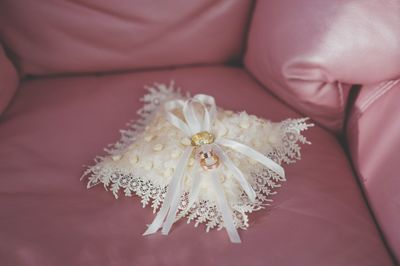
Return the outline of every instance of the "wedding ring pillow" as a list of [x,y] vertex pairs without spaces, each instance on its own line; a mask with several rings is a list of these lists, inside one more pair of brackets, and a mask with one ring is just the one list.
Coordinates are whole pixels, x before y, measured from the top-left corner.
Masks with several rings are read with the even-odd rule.
[[213,97],[205,94],[185,95],[171,85],[155,84],[142,99],[143,107],[138,111],[139,119],[129,124],[127,129],[122,131],[122,138],[110,148],[106,149],[108,156],[96,157],[95,164],[89,167],[83,175],[88,178],[87,189],[102,183],[106,190],[110,190],[117,199],[120,194],[140,199],[143,207],[150,206],[156,215],[153,221],[149,221],[149,226],[143,225],[144,235],[156,233],[160,228],[162,234],[167,235],[176,220],[187,218],[188,223],[193,221],[196,226],[204,222],[206,231],[215,228],[220,229],[225,228],[231,241],[237,243],[241,242],[237,229],[247,229],[249,225],[248,214],[262,209],[271,202],[271,197],[286,179],[283,165],[295,162],[300,159],[300,144],[311,144],[301,133],[313,124],[307,123],[307,118],[287,119],[281,122],[273,122],[244,112],[235,112],[218,107]]

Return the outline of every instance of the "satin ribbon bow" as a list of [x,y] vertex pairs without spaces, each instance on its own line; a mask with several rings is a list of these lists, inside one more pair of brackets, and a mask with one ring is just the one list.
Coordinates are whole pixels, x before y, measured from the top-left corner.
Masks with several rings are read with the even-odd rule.
[[[281,166],[259,152],[244,144],[230,139],[219,137],[204,145],[196,145],[188,146],[184,151],[177,165],[171,180],[163,203],[155,218],[143,235],[153,234],[162,228],[162,234],[167,235],[175,221],[180,199],[183,192],[183,177],[190,158],[194,149],[206,150],[212,149],[218,157],[221,163],[225,165],[233,174],[233,176],[240,185],[252,202],[256,199],[256,194],[253,189],[240,170],[232,161],[220,146],[225,146],[243,154],[264,165],[282,177],[284,177],[284,171]],[[211,135],[213,122],[215,121],[217,112],[214,98],[210,96],[202,94],[197,94],[193,98],[186,100],[175,100],[169,101],[164,104],[166,119],[173,125],[182,131],[185,135],[193,140],[192,137],[201,132]],[[232,210],[226,199],[223,187],[219,178],[220,166],[215,169],[205,170],[210,172],[211,183],[216,194],[216,202],[223,219],[224,224],[231,242],[237,243],[241,242],[240,238],[234,223]],[[187,208],[190,208],[198,196],[201,180],[197,172],[193,178],[193,183],[192,188],[189,194],[189,203]],[[185,121],[177,117],[172,111],[181,108]],[[203,112],[202,120],[198,117],[202,114],[199,114],[195,107],[196,102],[200,106]]]

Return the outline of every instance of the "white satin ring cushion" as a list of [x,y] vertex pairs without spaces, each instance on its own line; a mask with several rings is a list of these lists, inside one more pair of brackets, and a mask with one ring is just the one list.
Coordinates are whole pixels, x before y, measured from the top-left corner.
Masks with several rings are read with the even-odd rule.
[[200,94],[190,97],[175,89],[172,85],[157,84],[148,88],[149,92],[142,99],[145,105],[138,111],[140,118],[123,131],[121,140],[106,150],[109,155],[96,157],[95,164],[87,169],[84,175],[88,177],[87,187],[90,188],[101,183],[118,198],[119,192],[129,197],[135,195],[139,197],[144,207],[150,205],[155,213],[158,209],[157,215],[144,234],[151,234],[162,228],[162,234],[167,234],[175,221],[183,217],[198,224],[205,223],[207,231],[213,228],[226,228],[230,240],[236,243],[241,242],[236,228],[246,229],[249,225],[247,213],[262,209],[271,202],[270,198],[282,181],[286,181],[282,164],[295,162],[300,159],[300,144],[311,144],[301,133],[314,124],[307,123],[307,118],[289,119],[277,123],[242,112],[235,112],[217,107],[212,96]]

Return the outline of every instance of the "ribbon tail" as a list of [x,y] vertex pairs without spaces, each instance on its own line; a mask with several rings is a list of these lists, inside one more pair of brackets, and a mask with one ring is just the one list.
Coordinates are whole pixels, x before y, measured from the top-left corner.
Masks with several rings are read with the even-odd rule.
[[213,185],[216,195],[216,199],[218,207],[221,212],[224,223],[224,225],[226,229],[231,242],[236,243],[241,243],[241,240],[239,235],[236,229],[233,219],[233,215],[230,207],[226,199],[224,191],[219,179],[218,173],[219,172],[214,170],[211,177]]
[[[185,149],[185,150],[178,163],[177,167],[169,185],[163,204],[161,208],[153,221],[147,229],[142,235],[147,235],[152,234],[156,232],[161,228],[165,218],[169,211],[169,216],[172,216],[173,213],[175,219],[177,207],[177,203],[179,203],[182,182],[182,178],[189,159],[192,153],[193,147],[189,147]],[[170,211],[173,206],[174,208],[174,213]],[[170,223],[169,219],[167,223]],[[172,221],[171,225],[174,223]]]
[[193,205],[199,194],[200,190],[200,186],[201,180],[199,175],[196,172],[192,174],[192,180],[193,178],[192,184],[191,191],[190,189],[189,195],[188,204],[184,211],[180,213],[176,220],[178,220],[183,217],[187,215],[188,212]]
[[175,221],[175,219],[179,204],[181,193],[182,195],[182,182],[180,182],[179,186],[178,191],[174,196],[173,200],[172,200],[170,208],[168,214],[162,227],[161,233],[164,235],[168,235],[169,232],[172,226]]
[[262,164],[276,173],[280,176],[280,177],[285,178],[285,173],[283,167],[282,167],[277,163],[267,157],[261,153],[253,149],[248,146],[236,141],[224,138],[219,138],[217,141],[218,144],[228,147],[241,153],[245,155]]
[[198,196],[200,191],[200,188],[201,178],[198,172],[196,172],[193,177],[193,181],[191,190],[189,196],[189,202],[187,208],[188,209],[190,209],[194,203]]
[[217,153],[222,160],[228,168],[234,175],[234,176],[244,190],[251,201],[254,202],[256,197],[256,193],[255,192],[240,170],[232,161],[229,157],[222,149],[222,148],[217,145],[214,145],[214,149],[215,148]]

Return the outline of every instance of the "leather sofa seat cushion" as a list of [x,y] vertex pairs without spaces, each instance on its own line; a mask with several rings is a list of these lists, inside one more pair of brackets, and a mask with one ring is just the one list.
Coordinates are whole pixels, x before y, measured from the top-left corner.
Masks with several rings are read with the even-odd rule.
[[167,237],[158,234],[146,237],[141,236],[146,225],[155,217],[150,208],[143,209],[137,198],[123,197],[117,200],[100,186],[87,191],[85,184],[79,180],[85,165],[92,164],[92,157],[101,153],[104,146],[119,139],[119,131],[130,119],[135,118],[137,109],[141,106],[140,98],[145,92],[142,86],[158,82],[169,83],[172,78],[178,86],[193,93],[205,93],[215,96],[219,106],[238,111],[245,110],[252,114],[276,121],[301,116],[261,87],[244,69],[215,66],[109,75],[53,78],[23,81],[15,100],[5,113],[0,124],[0,232],[2,238],[0,245],[0,265],[57,265],[61,262],[68,265],[298,265],[392,265],[391,260],[363,199],[349,163],[343,150],[333,134],[316,125],[305,133],[312,144],[303,146],[302,160],[285,168],[288,180],[273,197],[274,202],[264,210],[251,214],[249,230],[240,232],[243,243],[239,245],[230,243],[224,230],[205,233],[204,228],[178,222]]

